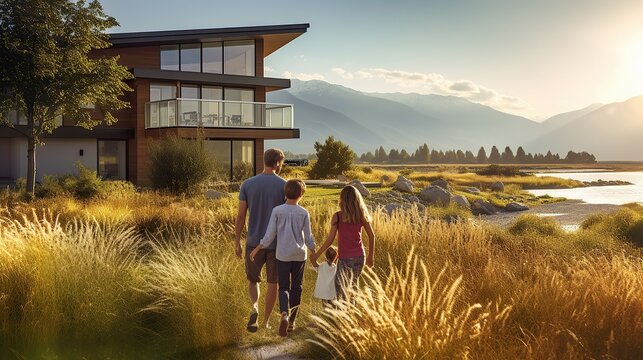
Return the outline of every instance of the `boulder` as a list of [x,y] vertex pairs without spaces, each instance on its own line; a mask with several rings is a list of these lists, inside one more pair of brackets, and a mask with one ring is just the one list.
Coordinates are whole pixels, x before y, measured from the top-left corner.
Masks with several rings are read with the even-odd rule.
[[439,179],[432,182],[431,183],[432,186],[436,186],[440,187],[445,190],[450,191],[451,191],[451,188],[446,180],[442,179]]
[[416,196],[410,196],[409,198],[408,196],[408,201],[410,201],[412,203],[419,203],[420,201],[420,199]]
[[380,182],[383,183],[388,183],[392,180],[391,179],[388,175],[382,175],[380,179]]
[[204,195],[207,199],[211,199],[214,200],[226,197],[229,194],[222,192],[220,192],[212,189],[208,189],[204,194]]
[[446,190],[440,187],[436,186],[428,186],[421,191],[419,195],[420,199],[427,201],[430,204],[440,204],[445,205],[449,203],[451,199],[451,194]]
[[392,215],[393,212],[402,209],[402,207],[400,204],[394,203],[390,203],[392,204],[386,204],[388,205],[384,206],[384,209],[388,215]]
[[514,212],[519,211],[523,211],[530,210],[528,209],[530,208],[523,204],[515,202],[513,202],[506,205],[505,208],[506,211]]
[[501,182],[496,182],[492,184],[491,185],[490,187],[492,191],[497,192],[503,192],[505,187],[503,183]]
[[399,176],[395,182],[394,185],[394,189],[395,189],[402,192],[412,193],[413,191],[413,183],[409,180],[403,176]]
[[451,197],[451,202],[452,202],[459,206],[467,209],[471,209],[471,206],[468,200],[465,196],[461,195],[456,195]]
[[425,210],[426,210],[426,206],[421,203],[417,202],[418,203],[413,203],[411,206],[417,207],[418,211],[420,214],[424,214]]
[[461,190],[463,191],[472,194],[479,195],[481,191],[478,188],[474,187],[466,187]]
[[482,215],[480,214],[488,215],[492,215],[496,214],[496,210],[494,206],[490,203],[484,200],[478,199],[473,202],[471,206],[472,211],[474,215]]
[[359,191],[363,198],[364,196],[365,198],[370,196],[370,191],[358,180],[353,180],[347,185],[350,185],[354,187]]

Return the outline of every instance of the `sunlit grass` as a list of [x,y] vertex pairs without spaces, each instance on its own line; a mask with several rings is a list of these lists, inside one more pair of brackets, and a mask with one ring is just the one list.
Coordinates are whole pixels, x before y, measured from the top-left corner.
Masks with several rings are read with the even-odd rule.
[[[642,207],[629,204],[626,217],[620,213],[591,218],[583,229],[569,234],[548,219],[520,217],[506,230],[453,213],[459,209],[430,207],[423,213],[414,208],[389,215],[378,209],[373,212],[373,225],[377,239],[375,269],[364,274],[365,290],[357,295],[355,308],[343,303],[336,312],[322,312],[319,302],[311,297],[316,273],[306,267],[302,314],[297,326],[310,329],[292,336],[299,340],[313,336],[334,355],[345,358],[365,357],[396,358],[402,357],[536,358],[634,358],[643,351],[643,342],[638,335],[643,331],[643,251],[623,239],[621,229],[636,228]],[[84,201],[58,197],[24,204],[6,194],[0,210],[0,341],[21,353],[39,343],[56,355],[65,344],[122,344],[132,340],[153,345],[161,358],[177,353],[190,357],[212,357],[212,351],[280,341],[272,330],[251,336],[244,330],[249,308],[243,262],[233,256],[232,235],[237,203],[236,194],[222,199],[184,198],[145,192],[130,197]],[[310,213],[314,236],[318,244],[325,238],[337,205],[339,189],[308,188],[302,204]],[[510,194],[518,190],[509,186],[504,193]],[[77,356],[93,357],[90,350]]]

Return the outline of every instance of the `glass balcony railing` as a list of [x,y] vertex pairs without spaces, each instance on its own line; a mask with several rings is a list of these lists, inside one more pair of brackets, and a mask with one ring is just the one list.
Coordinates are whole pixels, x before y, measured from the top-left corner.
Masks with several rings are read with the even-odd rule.
[[290,129],[294,127],[293,110],[293,105],[250,102],[215,100],[204,100],[177,98],[146,103],[145,114],[145,129],[171,127],[238,127],[261,128],[286,128]]

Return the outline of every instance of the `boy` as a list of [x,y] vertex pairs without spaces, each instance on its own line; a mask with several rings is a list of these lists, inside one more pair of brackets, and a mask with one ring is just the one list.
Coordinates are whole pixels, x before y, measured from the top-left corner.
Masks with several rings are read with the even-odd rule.
[[279,280],[279,303],[281,318],[279,329],[279,335],[284,336],[289,332],[293,330],[301,299],[302,286],[304,271],[304,267],[307,257],[306,247],[313,254],[315,250],[315,243],[311,233],[311,228],[309,214],[304,208],[298,205],[305,191],[305,185],[301,179],[288,180],[285,186],[286,203],[273,209],[266,233],[257,246],[250,255],[252,262],[260,250],[271,245],[276,238],[278,239],[276,249],[277,269]]

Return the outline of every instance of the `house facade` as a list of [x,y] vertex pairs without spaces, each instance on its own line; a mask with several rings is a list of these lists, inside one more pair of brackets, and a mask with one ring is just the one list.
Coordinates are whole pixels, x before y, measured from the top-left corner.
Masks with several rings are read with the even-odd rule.
[[[269,55],[307,31],[309,24],[283,25],[110,34],[111,48],[93,51],[92,57],[120,56],[119,63],[128,67],[135,78],[127,82],[134,91],[125,95],[130,108],[112,113],[118,120],[117,124],[87,130],[77,126],[63,116],[59,121],[61,126],[45,137],[44,144],[37,149],[37,181],[45,175],[75,173],[77,161],[96,172],[105,179],[123,179],[142,185],[148,184],[147,170],[150,146],[155,139],[173,135],[184,138],[202,138],[206,147],[214,157],[218,175],[225,179],[240,179],[253,175],[262,169],[265,140],[299,138],[299,131],[294,124],[294,110],[291,104],[266,104],[266,92],[290,88],[290,80],[268,77],[264,73],[264,59]],[[19,132],[26,124],[24,117],[15,112],[9,115],[16,128],[0,127],[0,178],[11,181],[27,175],[27,141]]]

